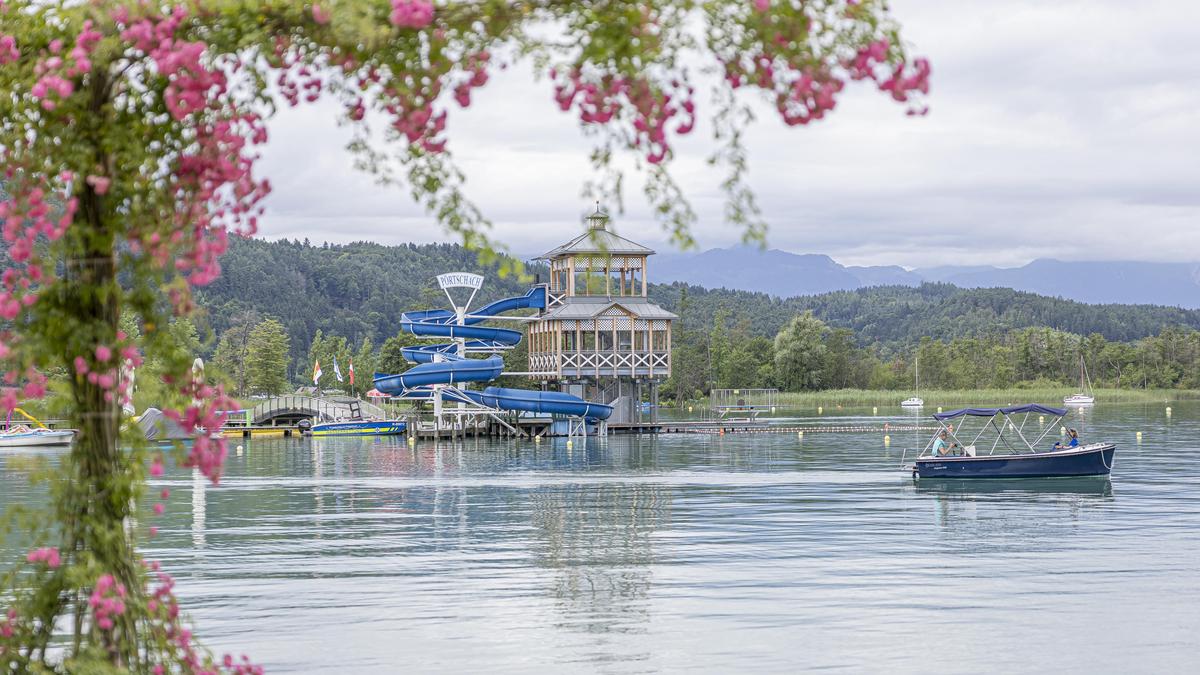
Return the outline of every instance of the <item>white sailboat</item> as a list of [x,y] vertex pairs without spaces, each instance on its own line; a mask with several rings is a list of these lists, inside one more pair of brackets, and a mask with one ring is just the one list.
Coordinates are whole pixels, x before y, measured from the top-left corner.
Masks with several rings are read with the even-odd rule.
[[925,402],[919,396],[919,356],[917,356],[915,360],[915,387],[914,396],[905,400],[900,403],[901,407],[908,408],[922,408]]
[[1087,373],[1083,356],[1081,353],[1080,358],[1080,386],[1081,392],[1063,398],[1065,405],[1094,405],[1095,399],[1090,379]]

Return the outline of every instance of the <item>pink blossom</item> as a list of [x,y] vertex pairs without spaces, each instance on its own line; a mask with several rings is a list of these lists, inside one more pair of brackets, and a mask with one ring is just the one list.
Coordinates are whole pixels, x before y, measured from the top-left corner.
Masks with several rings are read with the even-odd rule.
[[393,25],[410,28],[424,28],[431,23],[434,11],[433,4],[428,0],[392,0],[392,6],[393,10],[390,16],[390,20]]
[[330,20],[329,14],[318,4],[313,4],[312,11],[312,15],[315,22],[322,25],[328,24]]
[[57,547],[44,547],[30,551],[27,556],[27,561],[32,564],[41,563],[45,563],[49,569],[55,569],[59,567],[61,563],[60,553]]
[[111,179],[107,177],[93,175],[89,175],[86,179],[87,184],[92,186],[96,194],[103,195],[107,193],[111,183]]
[[98,361],[102,362],[106,362],[112,357],[112,350],[108,346],[102,345],[97,345],[95,349],[95,354]]
[[16,46],[16,41],[14,37],[9,35],[0,35],[0,66],[8,63],[17,61],[20,57],[20,53]]
[[154,503],[153,510],[156,515],[162,515],[165,510],[165,506],[161,503]]
[[768,11],[770,4],[770,0],[753,0],[754,8],[759,12],[764,12]]
[[149,471],[151,476],[158,477],[162,476],[164,473],[164,466],[161,458],[155,458],[151,464]]

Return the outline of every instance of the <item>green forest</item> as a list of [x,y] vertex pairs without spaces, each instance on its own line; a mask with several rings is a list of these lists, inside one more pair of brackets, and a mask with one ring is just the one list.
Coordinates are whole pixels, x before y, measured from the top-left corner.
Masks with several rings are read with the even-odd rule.
[[[681,316],[674,332],[673,375],[663,392],[674,398],[697,398],[715,387],[776,387],[788,391],[913,388],[914,360],[920,359],[922,387],[949,389],[1077,384],[1081,354],[1096,386],[1123,388],[1200,388],[1200,311],[1145,305],[1092,305],[1004,289],[963,289],[943,284],[883,287],[783,299],[760,293],[674,284],[650,284],[650,299]],[[433,277],[448,271],[475,271],[488,277],[475,303],[522,293],[545,269],[528,265],[528,278],[503,277],[460,246],[443,244],[387,246],[370,243],[336,245],[235,238],[222,261],[223,275],[198,296],[203,311],[196,324],[201,348],[239,394],[277,393],[311,381],[314,362],[321,361],[324,386],[348,387],[348,369],[352,361],[359,392],[375,370],[394,373],[406,367],[399,349],[415,340],[398,332],[398,318],[403,311],[447,305]],[[524,370],[525,349],[519,347],[505,355],[511,370]],[[332,372],[335,358],[345,379],[337,386]]]

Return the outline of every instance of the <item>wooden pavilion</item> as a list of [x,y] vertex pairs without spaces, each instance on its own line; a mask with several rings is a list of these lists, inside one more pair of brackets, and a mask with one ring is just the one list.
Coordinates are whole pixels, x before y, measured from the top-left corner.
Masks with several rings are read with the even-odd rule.
[[639,407],[644,398],[651,404],[651,422],[656,418],[658,384],[671,373],[671,323],[678,317],[647,300],[647,261],[654,251],[608,230],[608,216],[598,209],[588,219],[587,232],[539,257],[550,265],[546,310],[528,328],[529,369],[535,378],[586,398],[612,404],[616,409],[610,423],[630,423],[639,420]]

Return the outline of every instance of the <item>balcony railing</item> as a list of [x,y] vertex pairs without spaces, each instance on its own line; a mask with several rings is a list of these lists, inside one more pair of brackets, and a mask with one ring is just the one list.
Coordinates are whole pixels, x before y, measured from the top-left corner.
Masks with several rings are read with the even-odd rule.
[[529,357],[530,371],[541,373],[555,374],[559,377],[615,376],[665,376],[669,374],[671,365],[670,354],[666,351],[640,352],[589,351],[571,352],[531,353]]

